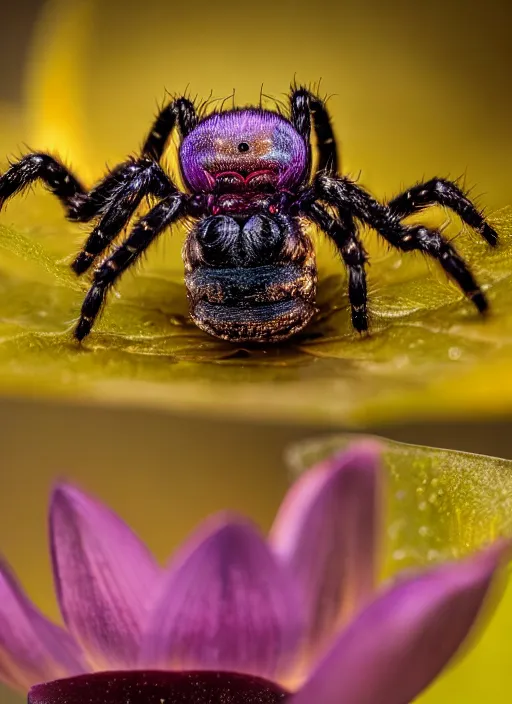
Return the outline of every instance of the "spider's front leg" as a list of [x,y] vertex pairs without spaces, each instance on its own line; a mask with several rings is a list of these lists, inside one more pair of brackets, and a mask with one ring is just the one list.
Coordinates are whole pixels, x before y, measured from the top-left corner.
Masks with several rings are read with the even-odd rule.
[[291,119],[295,127],[305,140],[306,144],[310,144],[311,121],[312,117],[317,141],[318,157],[317,171],[322,171],[334,175],[338,170],[338,151],[335,137],[328,112],[324,102],[304,87],[294,89],[290,97]]
[[144,143],[142,150],[143,156],[153,159],[158,162],[161,160],[170,135],[177,125],[183,138],[197,125],[197,117],[194,106],[188,99],[183,97],[175,100],[164,107],[159,113]]
[[417,184],[396,197],[388,203],[388,207],[401,218],[408,216],[432,205],[441,205],[452,210],[469,226],[479,232],[490,245],[495,246],[498,241],[498,234],[486,220],[483,214],[475,206],[463,191],[453,182],[445,179],[435,178],[423,183]]
[[184,138],[197,123],[197,116],[193,105],[187,98],[178,98],[167,105],[160,111],[143,145],[141,158],[127,162],[116,169],[113,173],[115,177],[115,184],[109,195],[109,202],[102,212],[103,217],[91,233],[72,265],[73,270],[80,275],[88,270],[100,254],[106,250],[127,224],[143,198],[149,195],[161,198],[179,191],[159,165],[171,132],[177,127]]
[[143,158],[126,162],[115,169],[98,188],[105,190],[105,184],[110,184],[108,198],[104,203],[101,214],[101,218],[92,231],[71,266],[75,273],[79,275],[87,271],[101,253],[105,251],[126,225],[140,204],[143,198],[150,195],[161,198],[177,192],[177,189],[158,164],[152,160]]
[[348,286],[349,298],[351,309],[352,324],[358,332],[368,331],[367,289],[365,265],[367,261],[367,256],[363,246],[357,235],[356,225],[351,214],[347,212],[343,213],[343,219],[335,219],[322,207],[317,202],[305,206],[301,213],[317,224],[333,241],[341,255],[348,270],[349,277]]
[[453,246],[437,231],[421,226],[408,226],[402,223],[399,215],[388,206],[380,203],[371,196],[362,188],[346,178],[336,178],[320,173],[314,183],[317,197],[338,209],[342,213],[352,213],[355,217],[376,230],[393,246],[403,251],[421,251],[439,262],[447,274],[459,287],[481,313],[485,312],[488,307],[487,299],[475,280],[468,266]]
[[147,159],[131,160],[115,168],[94,188],[88,191],[66,166],[50,155],[43,153],[31,153],[14,162],[8,170],[0,176],[0,209],[7,200],[39,180],[44,184],[51,193],[58,197],[65,209],[67,218],[74,222],[87,222],[101,216],[100,221],[91,234],[72,266],[76,273],[80,274],[87,270],[94,260],[112,241],[126,224],[143,197],[151,194],[159,197],[163,197],[176,189],[160,167],[154,161]]
[[150,212],[138,221],[126,241],[118,246],[109,258],[104,261],[94,273],[92,285],[87,294],[82,306],[80,318],[74,332],[75,338],[80,341],[88,335],[104,302],[106,294],[126,269],[133,265],[160,233],[167,227],[186,215],[186,194],[177,193],[170,195],[152,208]]
[[38,180],[42,181],[49,191],[58,197],[66,211],[66,216],[70,221],[88,222],[98,217],[102,218],[88,238],[72,265],[74,272],[81,275],[90,268],[94,261],[113,241],[126,225],[143,198],[148,195],[163,197],[178,191],[157,163],[161,159],[165,146],[174,127],[178,126],[183,137],[197,124],[197,118],[192,103],[183,97],[167,105],[159,114],[143,146],[141,159],[127,161],[114,169],[89,192],[65,165],[57,159],[46,153],[32,153],[11,164],[9,169],[0,176],[0,209],[7,200]]

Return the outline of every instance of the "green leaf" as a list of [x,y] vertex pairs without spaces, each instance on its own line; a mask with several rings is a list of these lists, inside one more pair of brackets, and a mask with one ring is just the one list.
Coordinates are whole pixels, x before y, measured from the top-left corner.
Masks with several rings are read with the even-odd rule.
[[[378,438],[384,449],[383,456],[387,479],[388,531],[386,546],[385,574],[392,574],[401,569],[458,558],[472,552],[500,536],[512,537],[512,461],[468,453],[407,444]],[[319,461],[344,448],[355,440],[366,436],[345,434],[304,441],[294,446],[288,451],[287,460],[294,474],[299,474]]]
[[101,320],[82,347],[73,342],[71,331],[89,282],[73,277],[68,264],[88,228],[68,224],[51,196],[41,193],[12,201],[0,217],[0,385],[3,391],[69,395],[115,403],[156,404],[170,408],[200,409],[252,417],[328,421],[349,426],[384,419],[504,412],[512,405],[508,379],[512,324],[512,220],[505,211],[492,218],[503,238],[500,247],[493,251],[473,233],[465,232],[456,241],[486,288],[493,311],[484,321],[433,264],[413,255],[403,257],[380,250],[375,233],[366,233],[367,247],[374,252],[369,277],[372,324],[370,336],[358,336],[351,327],[346,289],[346,272],[330,248],[319,239],[320,285],[318,299],[320,314],[306,332],[284,345],[250,348],[218,341],[199,331],[188,319],[180,249],[183,232],[163,236],[141,268],[126,275],[107,305]]
[[[405,568],[416,568],[463,555],[500,536],[512,536],[512,461],[461,452],[404,444],[379,438],[384,448],[384,463],[387,479],[387,532],[384,538],[385,560],[384,574],[389,576]],[[510,584],[491,621],[479,635],[478,643],[418,701],[425,702],[461,702],[472,704],[508,702],[512,686],[512,673],[510,669],[512,606],[512,588]],[[309,440],[292,447],[288,454],[288,462],[294,473],[300,473],[318,461],[345,447],[361,435],[336,435],[324,438]]]

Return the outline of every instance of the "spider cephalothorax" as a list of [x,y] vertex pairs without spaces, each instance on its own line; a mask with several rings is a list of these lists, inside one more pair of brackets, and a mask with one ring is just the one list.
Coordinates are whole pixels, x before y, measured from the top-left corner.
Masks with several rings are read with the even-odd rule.
[[[437,178],[417,185],[383,205],[354,182],[339,174],[336,143],[324,101],[302,87],[291,92],[289,119],[276,112],[255,107],[217,112],[199,119],[192,103],[184,97],[173,101],[159,113],[139,156],[120,165],[88,192],[61,162],[46,154],[30,153],[14,164],[0,179],[0,204],[38,178],[64,203],[69,220],[96,223],[72,267],[80,275],[98,261],[74,334],[79,341],[89,334],[109,289],[163,231],[184,218],[193,223],[184,244],[183,255],[191,317],[200,328],[224,340],[262,343],[283,341],[304,328],[314,315],[317,279],[314,248],[303,221],[313,222],[335,243],[348,271],[348,287],[353,326],[360,332],[368,329],[366,273],[367,257],[358,235],[358,223],[371,226],[393,246],[403,251],[419,250],[439,261],[444,270],[483,313],[488,302],[462,258],[440,232],[420,225],[404,225],[404,217],[436,203],[450,208],[494,246],[498,235],[464,193],[452,182]],[[181,192],[159,164],[174,128],[180,131],[179,165],[186,190]],[[150,211],[137,221],[126,239],[111,251],[112,244],[134,215],[142,199],[149,196],[156,202]],[[318,156],[315,174],[311,173],[311,121],[316,134]]]

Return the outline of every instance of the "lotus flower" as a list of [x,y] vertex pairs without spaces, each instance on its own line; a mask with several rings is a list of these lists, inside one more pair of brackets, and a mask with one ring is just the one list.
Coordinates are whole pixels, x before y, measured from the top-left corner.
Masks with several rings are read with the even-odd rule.
[[364,441],[303,474],[285,498],[267,541],[247,519],[223,513],[206,521],[178,551],[166,569],[161,569],[136,535],[109,509],[71,485],[57,485],[50,506],[51,553],[57,594],[66,630],[49,622],[29,601],[6,566],[0,570],[0,678],[14,687],[29,689],[30,704],[162,704],[211,702],[261,704],[286,700],[291,704],[406,704],[428,685],[444,667],[470,632],[508,547],[500,542],[472,557],[403,578],[382,590],[375,589],[382,502],[379,445]]

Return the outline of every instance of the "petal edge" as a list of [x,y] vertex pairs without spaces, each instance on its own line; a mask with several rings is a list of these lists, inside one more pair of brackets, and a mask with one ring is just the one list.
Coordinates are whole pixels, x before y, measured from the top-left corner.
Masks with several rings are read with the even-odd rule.
[[6,564],[0,561],[0,680],[14,688],[25,690],[36,682],[84,673],[85,668],[81,652],[70,636],[63,629],[49,621],[32,603],[28,598],[10,569]]
[[352,443],[348,449],[331,457],[303,474],[292,487],[282,503],[268,539],[279,558],[288,565],[304,592],[310,621],[308,635],[310,655],[326,644],[343,622],[363,605],[371,596],[375,587],[379,552],[377,543],[383,502],[380,462],[382,447],[377,441],[365,441]]

